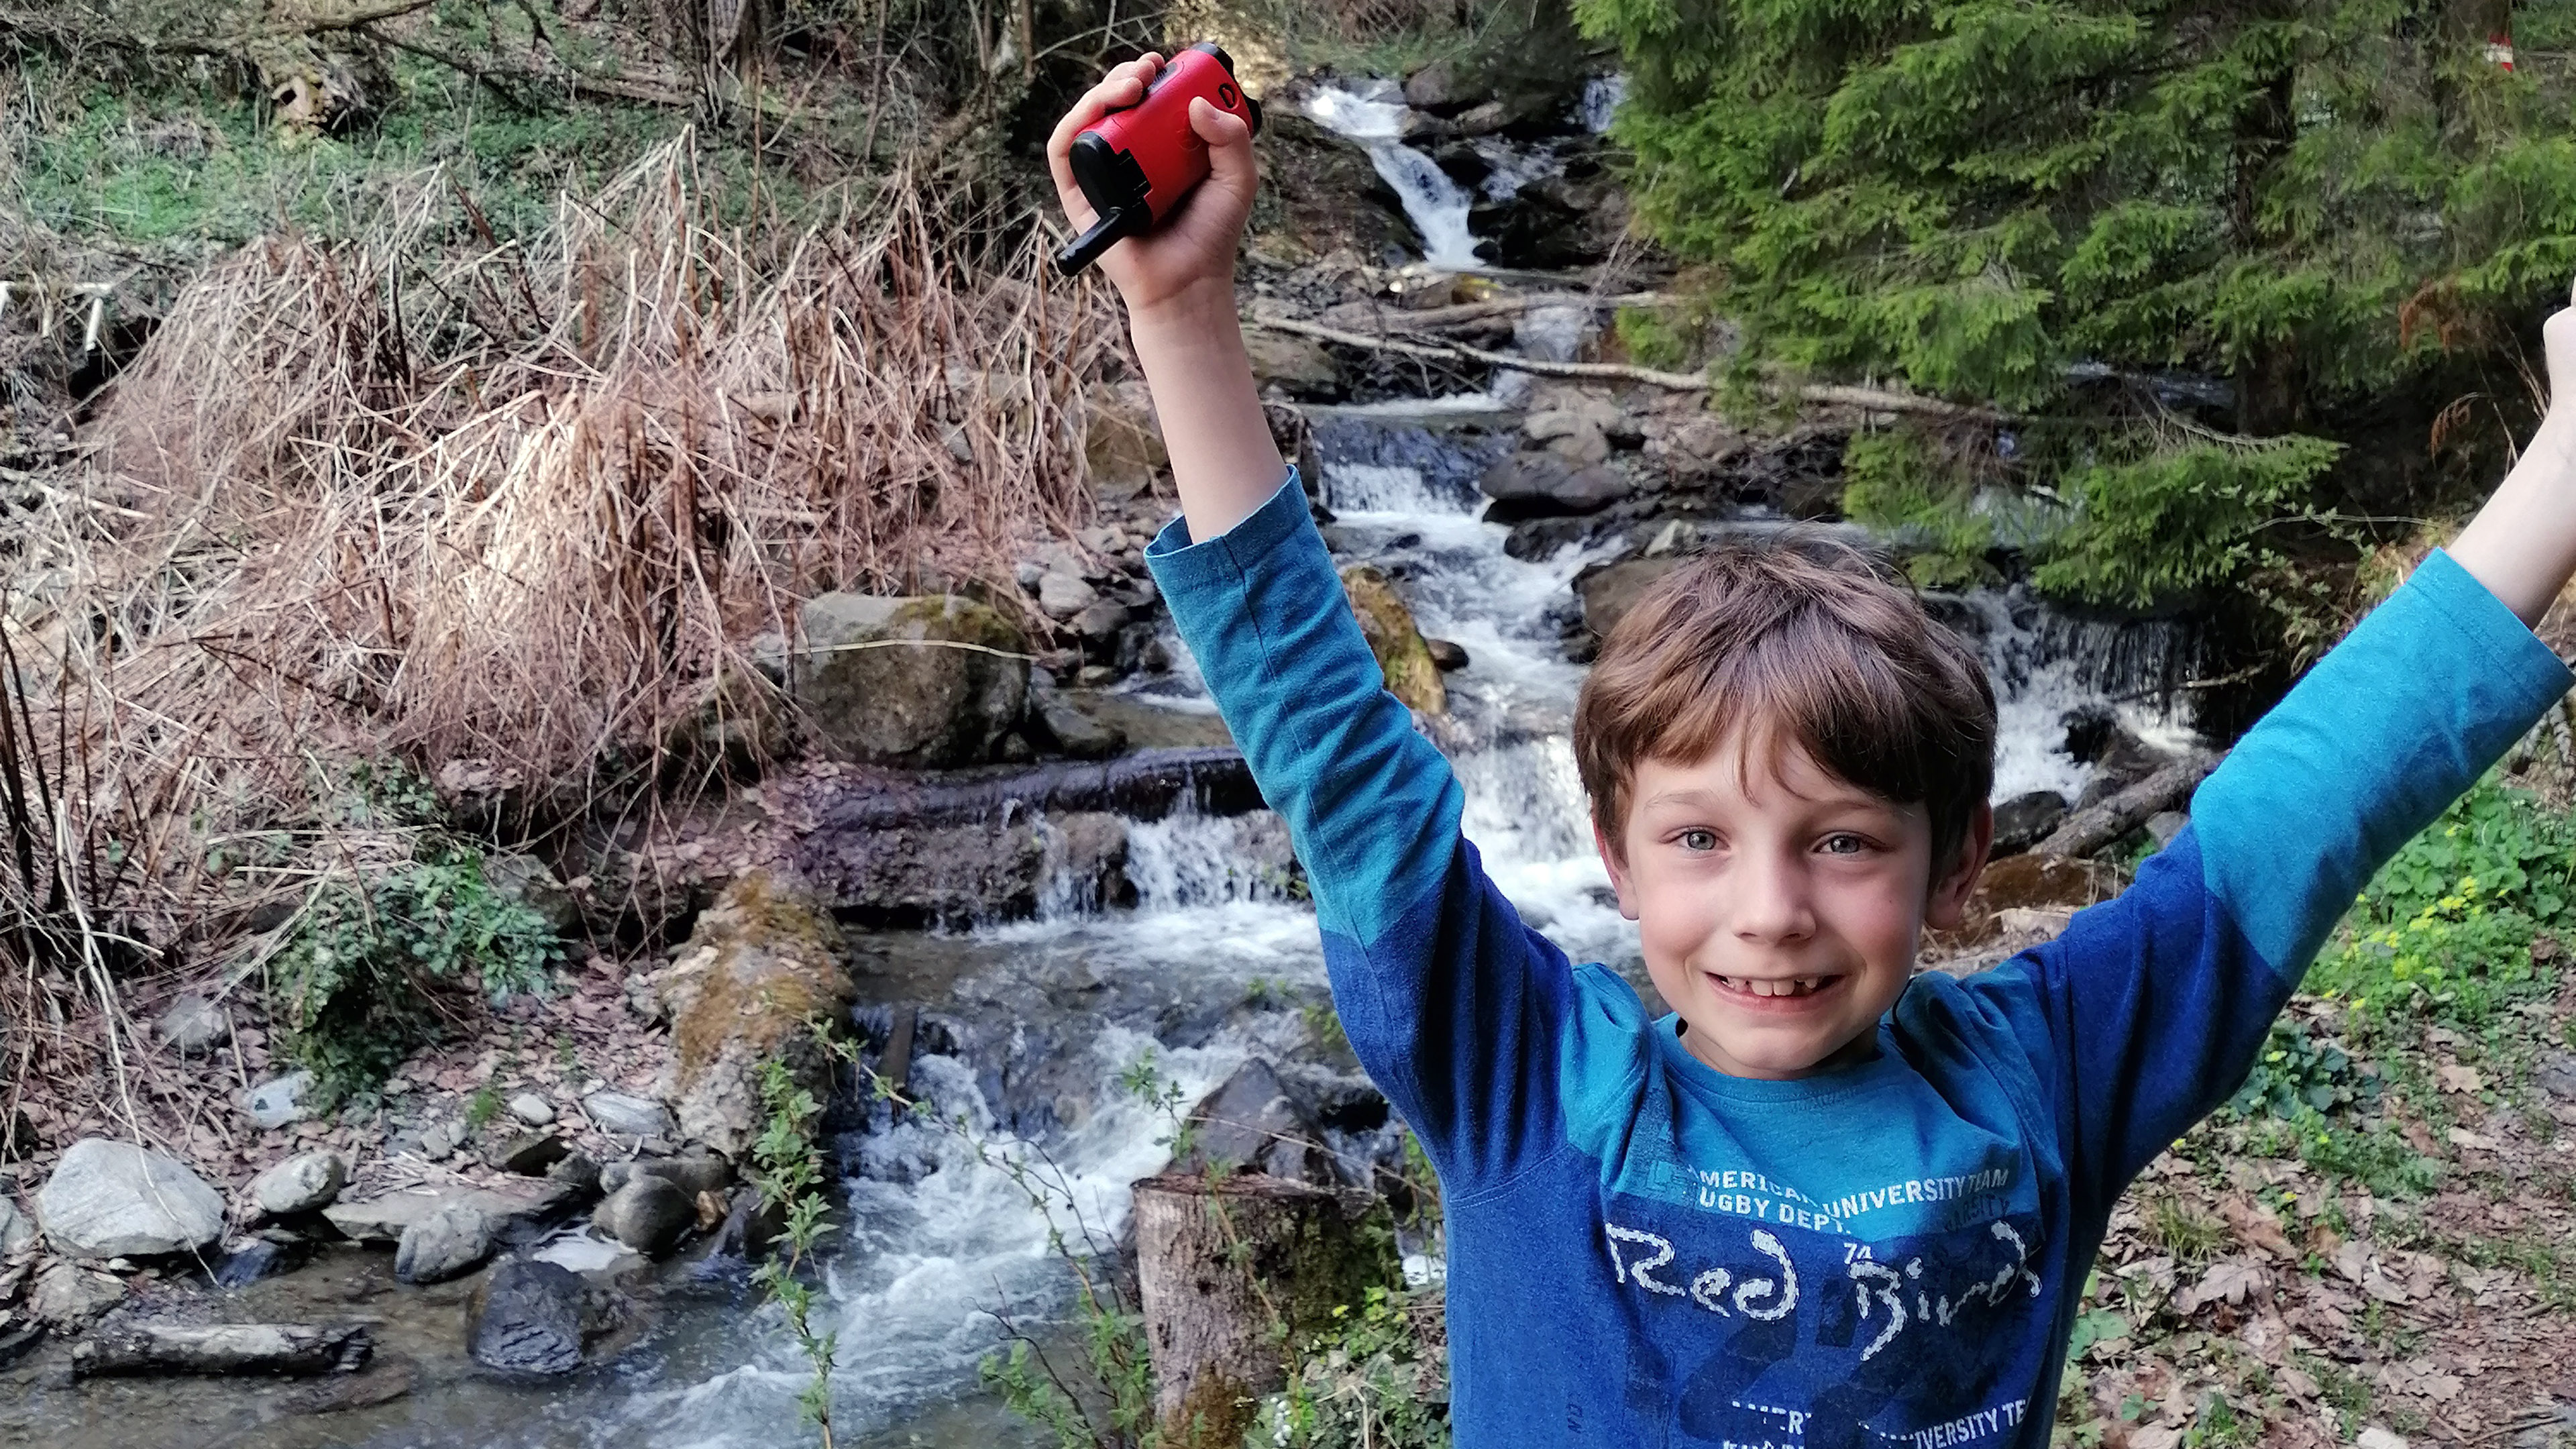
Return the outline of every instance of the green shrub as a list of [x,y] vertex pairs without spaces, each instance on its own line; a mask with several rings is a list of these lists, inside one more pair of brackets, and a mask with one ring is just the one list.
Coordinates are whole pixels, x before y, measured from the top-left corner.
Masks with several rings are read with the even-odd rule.
[[2296,1022],[2282,1021],[2271,1026],[2265,1049],[2251,1070],[2244,1085],[2226,1105],[2241,1117],[2264,1113],[2285,1119],[2296,1117],[2303,1107],[2320,1113],[2375,1106],[2383,1088],[2379,1075],[2331,1041],[2317,1042]]
[[271,963],[271,990],[289,1057],[314,1072],[326,1094],[334,1097],[374,1087],[415,1049],[437,1038],[443,1025],[442,997],[473,989],[497,1000],[518,992],[542,990],[562,946],[540,913],[497,892],[484,878],[479,852],[457,844],[432,841],[405,864],[355,880],[335,880],[316,890],[288,943]]
[[1334,1327],[1309,1339],[1299,1352],[1298,1367],[1286,1388],[1264,1400],[1254,1431],[1281,1449],[1446,1449],[1450,1442],[1442,1293],[1371,1287],[1363,1303],[1334,1309]]

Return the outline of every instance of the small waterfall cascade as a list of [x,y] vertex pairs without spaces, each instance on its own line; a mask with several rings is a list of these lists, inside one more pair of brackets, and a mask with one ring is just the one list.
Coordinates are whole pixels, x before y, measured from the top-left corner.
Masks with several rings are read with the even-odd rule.
[[1381,80],[1360,91],[1333,84],[1319,87],[1305,101],[1305,113],[1327,129],[1365,145],[1376,171],[1396,193],[1424,242],[1427,263],[1448,270],[1473,270],[1483,265],[1467,222],[1473,199],[1426,154],[1402,142],[1402,122],[1407,110],[1394,83]]

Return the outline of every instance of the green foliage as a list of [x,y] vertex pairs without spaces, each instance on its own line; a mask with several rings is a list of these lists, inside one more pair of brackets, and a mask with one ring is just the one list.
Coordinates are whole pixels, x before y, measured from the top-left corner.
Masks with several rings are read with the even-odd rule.
[[1617,310],[1614,321],[1616,334],[1631,360],[1645,367],[1673,370],[1682,369],[1690,361],[1691,343],[1673,319],[1661,311],[1645,307],[1623,306]]
[[831,1375],[836,1363],[837,1333],[815,1333],[809,1320],[817,1295],[799,1275],[823,1237],[834,1231],[824,1220],[830,1209],[824,1164],[812,1128],[822,1108],[783,1062],[773,1059],[762,1062],[757,1073],[766,1119],[752,1147],[752,1177],[766,1205],[784,1214],[779,1241],[785,1251],[776,1251],[755,1270],[752,1282],[782,1309],[798,1349],[811,1366],[811,1378],[798,1396],[800,1422],[818,1428],[824,1449],[832,1447]]
[[272,1001],[278,1005],[287,1055],[313,1071],[327,1095],[368,1090],[441,1030],[440,995],[467,986],[495,999],[544,989],[563,948],[540,913],[499,893],[484,879],[480,853],[455,841],[434,839],[418,847],[411,861],[352,880],[334,879],[315,890],[286,945],[270,963]]
[[[1827,0],[1574,0],[1584,28],[1621,45],[1632,84],[1614,133],[1634,150],[1638,211],[1648,229],[1712,280],[1708,304],[1742,328],[1735,380],[1786,373],[1901,381],[1915,390],[2024,414],[2022,450],[1941,461],[2062,497],[2069,531],[2044,562],[2043,587],[2105,602],[2132,603],[2242,578],[2260,562],[2259,529],[2313,505],[2333,458],[2336,418],[2383,426],[2477,388],[2515,400],[2513,340],[2576,269],[2576,72],[2552,63],[2499,71],[2455,19],[2383,0],[2283,0],[2190,7],[2145,0],[1938,0],[1858,6]],[[2174,370],[2236,383],[2234,431],[2267,441],[2252,449],[2174,424],[2137,377]],[[1908,494],[1882,492],[1880,506],[1914,517]]]
[[1254,1431],[1281,1449],[1444,1449],[1450,1443],[1441,1293],[1372,1286],[1361,1304],[1336,1307],[1332,1327],[1299,1346],[1299,1363],[1285,1390],[1264,1399]]
[[1846,446],[1844,464],[1847,481],[1842,503],[1845,515],[1891,538],[1901,553],[1910,578],[1923,588],[1960,588],[1991,581],[1993,573],[1983,557],[1997,543],[1991,519],[1977,513],[1955,474],[1939,466],[1919,433],[1898,431],[1856,433]]
[[2432,1018],[2470,1027],[2485,1024],[2502,1005],[2554,990],[2557,974],[2534,965],[2531,946],[2543,932],[2566,932],[2576,903],[2576,819],[2546,811],[2534,797],[2489,776],[2398,852],[2378,873],[2308,977],[2308,989],[2343,1001],[2361,1024]]
[[503,1099],[496,1085],[486,1081],[469,1096],[464,1119],[468,1130],[478,1132],[497,1118],[503,1106]]
[[2264,1049],[2244,1084],[2226,1106],[2243,1117],[2265,1112],[2286,1119],[2298,1117],[2302,1108],[2322,1114],[2377,1105],[2383,1085],[2377,1073],[2356,1062],[2337,1044],[2317,1041],[2296,1023],[2284,1021],[2271,1026]]

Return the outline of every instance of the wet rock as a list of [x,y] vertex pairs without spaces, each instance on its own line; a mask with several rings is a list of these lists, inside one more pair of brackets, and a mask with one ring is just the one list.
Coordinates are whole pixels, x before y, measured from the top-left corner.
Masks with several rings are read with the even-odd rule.
[[555,1166],[573,1154],[573,1147],[562,1136],[553,1133],[533,1132],[519,1135],[486,1156],[486,1160],[491,1166],[519,1175],[540,1177],[548,1175]]
[[77,1330],[117,1305],[127,1295],[125,1285],[116,1277],[83,1269],[58,1259],[37,1275],[27,1304],[34,1319],[62,1333]]
[[1113,652],[1120,632],[1129,621],[1130,612],[1126,605],[1108,600],[1099,600],[1082,609],[1067,621],[1094,657],[1100,657]]
[[[1606,256],[1626,226],[1627,212],[1625,196],[1608,180],[1577,181],[1559,176],[1534,178],[1505,198],[1482,200],[1470,209],[1469,228],[1482,239],[1478,250],[1507,268],[1556,269],[1591,265]],[[1462,129],[1469,117],[1460,117]]]
[[211,1264],[210,1275],[217,1287],[236,1291],[253,1283],[291,1271],[309,1255],[303,1245],[281,1242],[265,1236],[255,1236],[226,1244],[220,1256]]
[[1610,455],[1609,435],[1594,418],[1583,412],[1568,410],[1555,410],[1531,414],[1524,422],[1523,431],[1526,438],[1577,469],[1603,462]]
[[286,1397],[283,1404],[290,1412],[309,1415],[330,1414],[380,1406],[408,1396],[416,1386],[417,1370],[410,1362],[380,1362],[362,1372],[336,1379]]
[[1025,712],[1028,642],[1016,624],[988,606],[952,594],[904,599],[828,593],[807,602],[800,614],[802,646],[790,659],[795,694],[834,753],[863,762],[927,769],[983,763]]
[[343,1200],[323,1209],[323,1217],[345,1236],[360,1243],[398,1244],[411,1226],[452,1208],[469,1208],[484,1215],[497,1239],[517,1243],[540,1235],[568,1214],[581,1195],[573,1184],[550,1178],[508,1178],[484,1188],[462,1185],[402,1190],[356,1201]]
[[260,1213],[269,1217],[283,1217],[319,1210],[336,1199],[347,1180],[347,1164],[338,1152],[323,1150],[295,1155],[263,1172],[250,1184],[249,1193]]
[[35,1200],[38,1216],[47,1237],[64,1253],[84,1258],[142,1257],[191,1251],[218,1238],[226,1219],[223,1198],[188,1168],[171,1158],[127,1143],[89,1137],[71,1146]]
[[1306,1118],[1271,1064],[1257,1057],[1240,1068],[1192,1110],[1189,1120],[1196,1130],[1194,1147],[1175,1170],[1202,1174],[1211,1168],[1259,1171],[1296,1180],[1330,1182],[1329,1156],[1317,1150],[1321,1141],[1318,1125]]
[[600,1191],[601,1165],[585,1153],[572,1151],[548,1167],[544,1175],[550,1180],[565,1184],[585,1198]]
[[694,1196],[663,1176],[637,1175],[610,1193],[593,1212],[592,1225],[601,1233],[651,1258],[664,1257],[697,1222]]
[[177,997],[154,1022],[154,1033],[182,1057],[200,1056],[219,1047],[231,1038],[230,1018],[222,1008],[203,996],[190,993]]
[[974,822],[906,828],[837,830],[807,837],[799,866],[837,914],[870,925],[911,926],[1028,915],[1036,909],[1049,855],[1039,820],[1015,813]]
[[35,1239],[37,1228],[18,1209],[10,1196],[4,1191],[0,1191],[0,1260],[10,1257]]
[[521,1122],[533,1127],[542,1127],[552,1123],[556,1115],[553,1105],[533,1092],[519,1094],[509,1099],[507,1106],[512,1116]]
[[497,894],[537,913],[557,936],[569,937],[579,933],[582,919],[578,901],[543,861],[523,852],[497,851],[484,855],[481,874]]
[[74,1346],[70,1363],[73,1377],[175,1374],[307,1376],[357,1372],[373,1354],[372,1334],[361,1325],[255,1324],[208,1325],[140,1324],[93,1336]]
[[1684,562],[1679,556],[1623,560],[1585,571],[1576,578],[1576,590],[1581,600],[1583,624],[1593,635],[1604,638],[1637,602],[1657,582]]
[[1343,389],[1339,368],[1321,343],[1302,336],[1256,328],[1246,328],[1243,341],[1257,382],[1275,383],[1296,397],[1330,399]]
[[1461,645],[1446,639],[1426,637],[1424,641],[1425,647],[1435,666],[1444,673],[1466,668],[1470,661],[1468,651]]
[[299,1070],[255,1085],[244,1095],[244,1110],[262,1130],[277,1130],[313,1116],[310,1100],[316,1092],[316,1080],[311,1072]]
[[1446,687],[1409,610],[1385,573],[1372,565],[1352,565],[1341,570],[1341,579],[1352,609],[1384,675],[1386,686],[1406,706],[1430,715],[1446,713]]
[[1040,577],[1037,587],[1037,598],[1040,610],[1050,618],[1060,622],[1067,622],[1099,602],[1096,590],[1079,575],[1068,572],[1047,572]]
[[798,1084],[822,1101],[831,1095],[831,1058],[815,1038],[813,1024],[837,1021],[856,993],[844,964],[846,945],[835,920],[809,895],[758,871],[735,881],[699,920],[679,960],[651,980],[672,1031],[672,1057],[661,1096],[675,1103],[679,1131],[731,1157],[745,1157],[764,1120],[757,1072],[766,1062],[781,1061]]
[[1403,83],[1403,95],[1406,106],[1440,115],[1448,115],[1467,108],[1479,99],[1479,91],[1467,82],[1454,61],[1443,59],[1431,62],[1406,77]]
[[609,1164],[600,1170],[599,1185],[603,1192],[614,1195],[636,1181],[649,1177],[668,1181],[692,1201],[699,1193],[722,1190],[730,1185],[734,1175],[732,1165],[723,1158],[710,1155],[694,1155],[685,1157],[647,1158]]
[[748,1263],[768,1257],[771,1247],[787,1226],[784,1205],[772,1203],[758,1187],[747,1187],[734,1192],[727,1216],[717,1232],[713,1252]]
[[2049,834],[2069,811],[2069,802],[2055,791],[2039,790],[2016,797],[1994,808],[1993,856],[1999,858],[2023,853]]
[[1496,522],[1512,522],[1527,518],[1595,513],[1628,495],[1631,485],[1614,469],[1604,466],[1577,467],[1552,452],[1523,452],[1495,464],[1479,478],[1479,489],[1494,502],[1486,515]]
[[5,1369],[40,1345],[48,1330],[41,1324],[31,1323],[23,1326],[0,1330],[0,1369]]
[[477,1364],[504,1372],[541,1375],[562,1374],[579,1366],[585,1346],[588,1290],[580,1276],[553,1263],[513,1258],[496,1266],[469,1300],[469,1352]]
[[668,1111],[659,1102],[604,1088],[582,1098],[583,1111],[601,1131],[616,1137],[669,1137],[675,1133],[676,1127]]
[[1115,724],[1098,719],[1049,683],[1042,685],[1032,678],[1031,716],[1059,752],[1076,759],[1102,759],[1122,751],[1128,741],[1124,730]]
[[442,1208],[407,1226],[399,1237],[394,1269],[397,1282],[416,1285],[431,1285],[460,1277],[482,1264],[495,1248],[494,1228],[490,1218],[473,1206],[457,1204]]

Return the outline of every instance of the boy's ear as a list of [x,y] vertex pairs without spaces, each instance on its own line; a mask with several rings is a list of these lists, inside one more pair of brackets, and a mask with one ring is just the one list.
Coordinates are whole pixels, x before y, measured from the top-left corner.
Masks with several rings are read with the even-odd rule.
[[1979,803],[1973,812],[1948,870],[1932,883],[1925,911],[1925,925],[1940,929],[1955,929],[1963,923],[1965,907],[1990,852],[1993,840],[1994,819],[1990,803]]
[[1623,859],[1619,850],[1596,822],[1593,829],[1597,849],[1609,874],[1622,916],[1631,921],[1639,919],[1633,886]]

